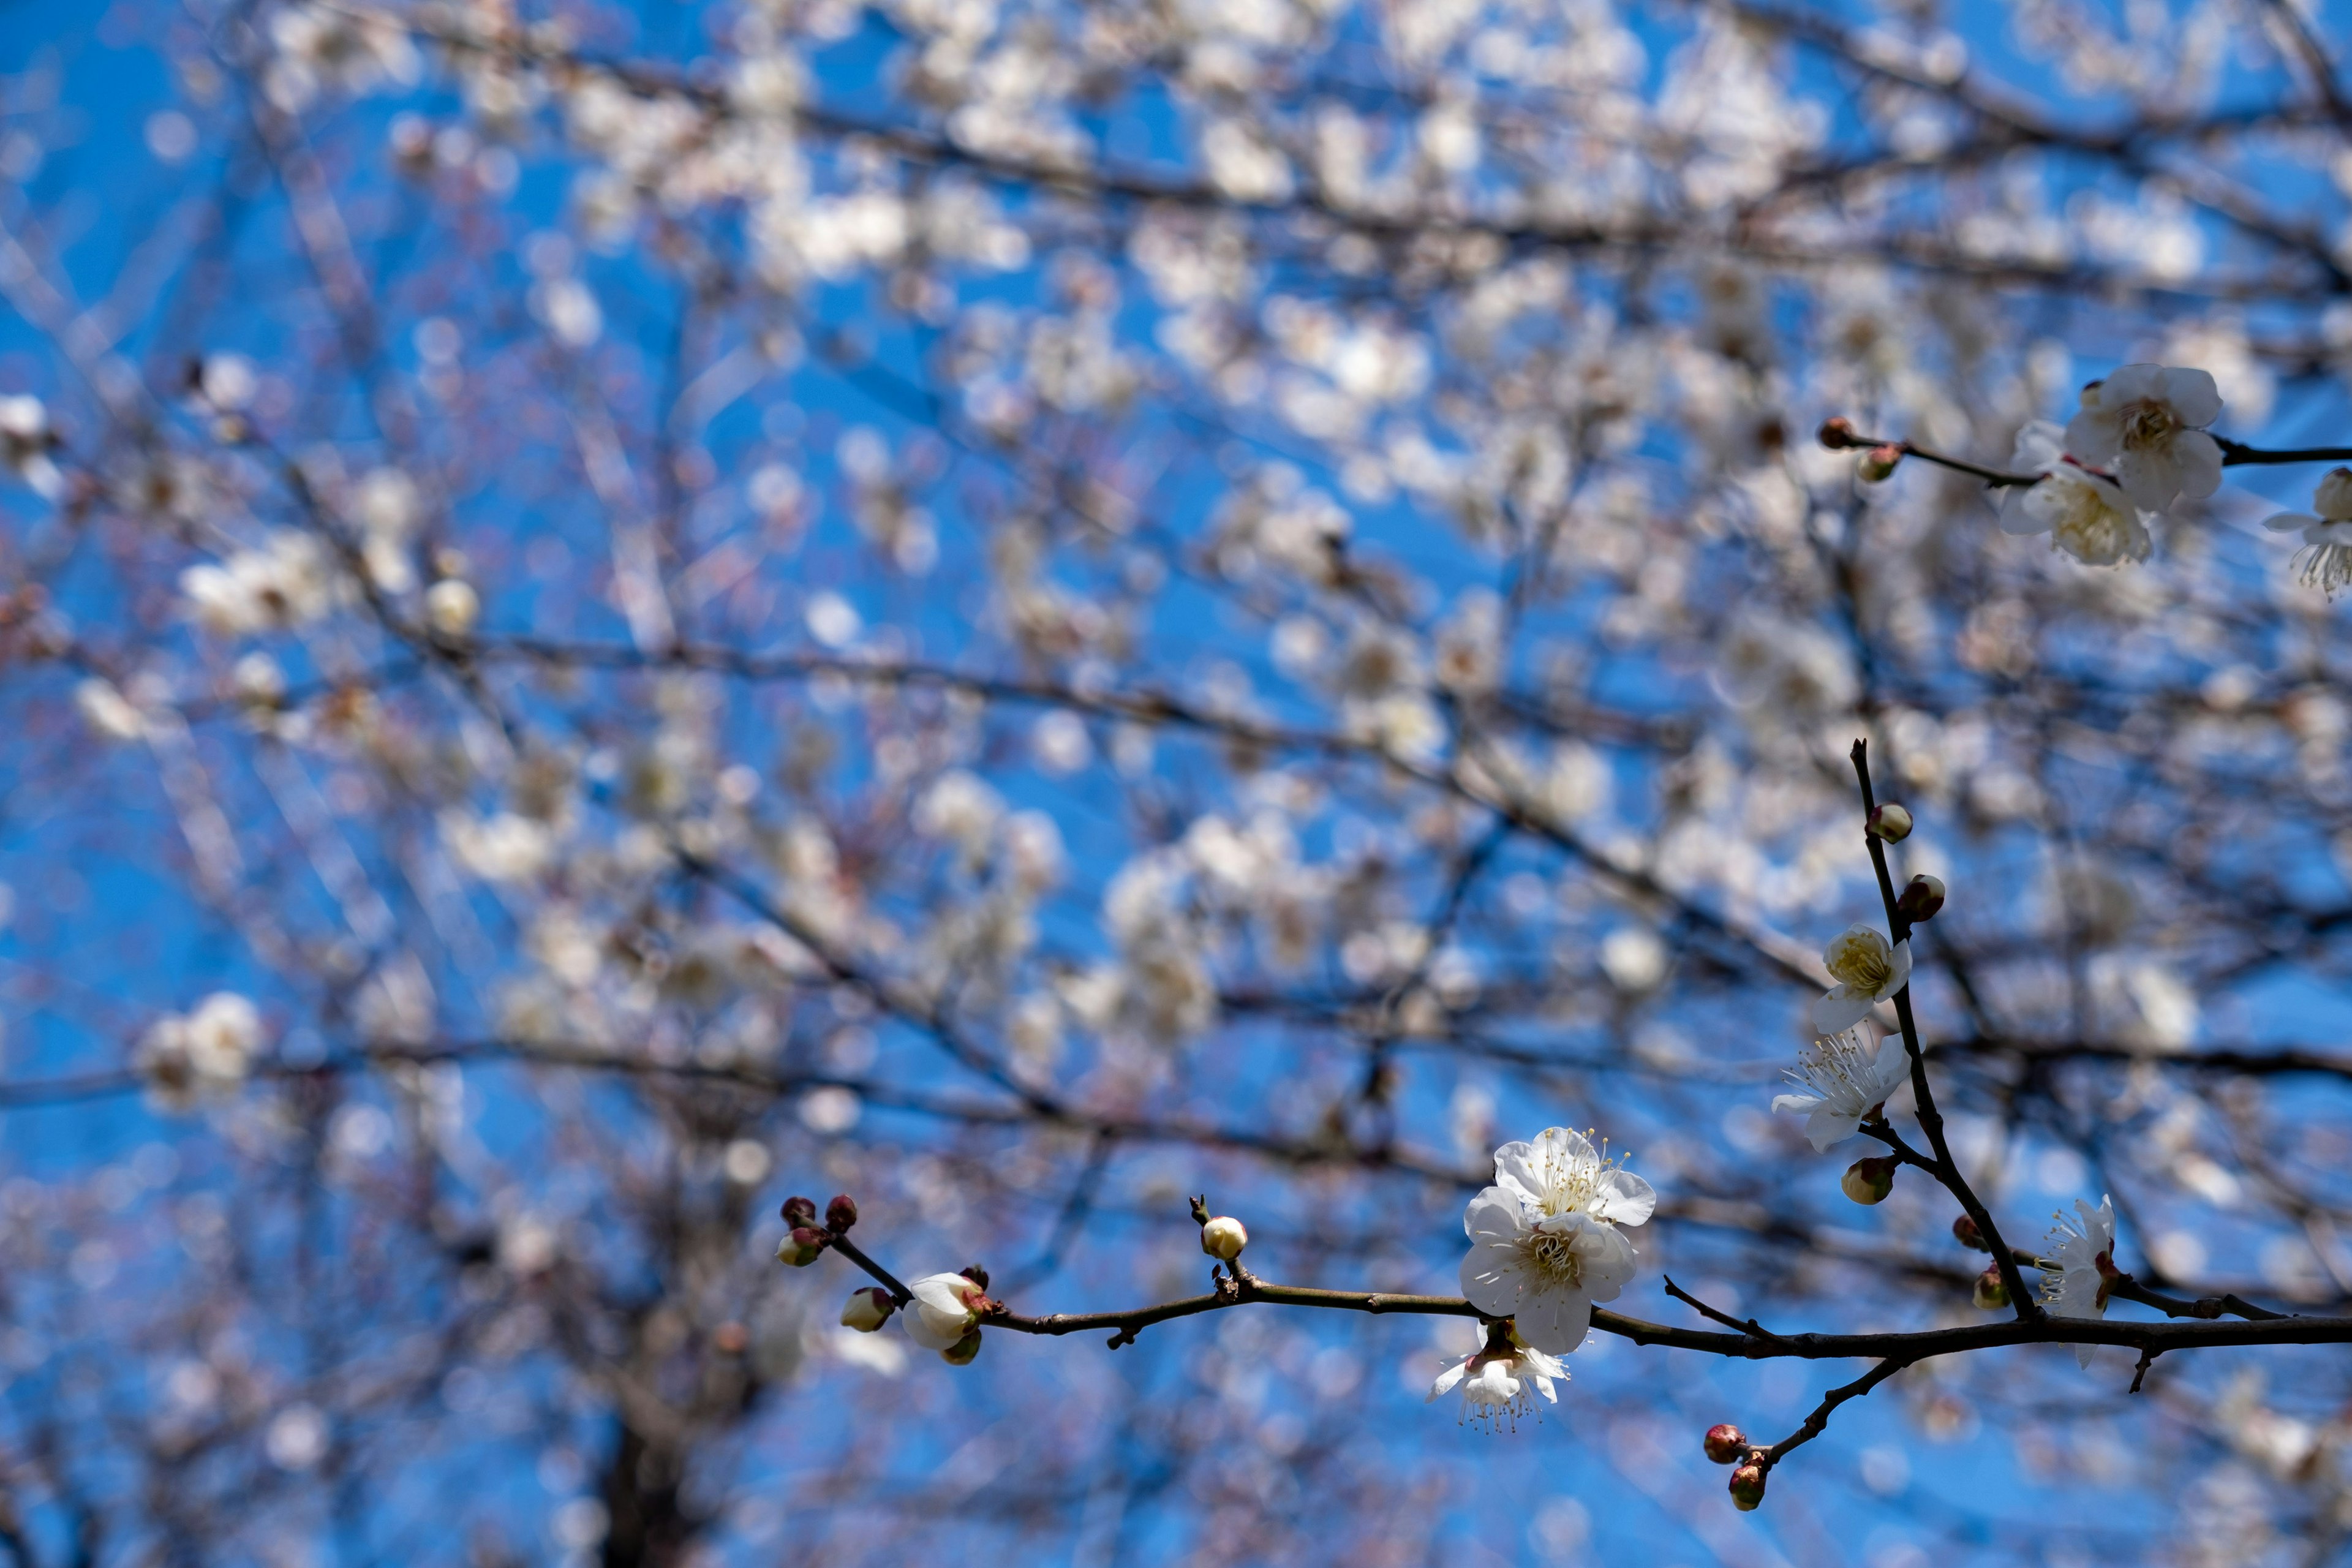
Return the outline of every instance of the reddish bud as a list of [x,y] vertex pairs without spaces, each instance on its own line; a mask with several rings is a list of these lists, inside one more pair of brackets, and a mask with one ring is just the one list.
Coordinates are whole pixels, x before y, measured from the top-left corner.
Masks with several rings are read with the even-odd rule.
[[1742,1511],[1754,1511],[1763,1500],[1766,1486],[1766,1472],[1762,1466],[1751,1460],[1741,1464],[1731,1474],[1728,1488],[1734,1505]]
[[855,1202],[845,1194],[834,1196],[825,1209],[826,1225],[834,1233],[845,1232],[855,1226],[858,1217]]
[[817,1211],[813,1199],[798,1195],[786,1198],[781,1208],[781,1216],[788,1226],[797,1227],[815,1225]]
[[1964,1214],[1955,1219],[1951,1227],[1954,1237],[1964,1246],[1981,1251],[1990,1251],[1972,1217]]
[[1735,1425],[1725,1423],[1711,1426],[1704,1436],[1703,1445],[1706,1458],[1715,1464],[1727,1465],[1738,1463],[1746,1455],[1748,1446],[1743,1432]]
[[1841,1184],[1843,1192],[1853,1201],[1864,1205],[1874,1205],[1885,1200],[1891,1193],[1899,1162],[1895,1156],[1866,1157],[1856,1161],[1844,1174]]
[[1902,448],[1889,443],[1868,449],[1857,462],[1857,477],[1865,483],[1882,482],[1892,476],[1904,455]]
[[1923,923],[1932,918],[1945,905],[1946,885],[1937,878],[1924,873],[1912,878],[1897,899],[1896,912],[1912,924]]
[[1860,444],[1852,422],[1843,416],[1825,419],[1818,429],[1817,437],[1822,447],[1833,450],[1846,449]]
[[1973,1304],[1982,1310],[1996,1310],[2009,1306],[2011,1300],[2007,1286],[1997,1265],[1989,1265],[1975,1281],[1972,1292]]
[[959,1273],[977,1285],[984,1291],[989,1287],[990,1278],[988,1271],[980,1265],[972,1265],[961,1269]]
[[793,1267],[805,1267],[814,1262],[824,1250],[827,1238],[824,1233],[807,1226],[796,1226],[779,1246],[776,1255],[779,1260]]

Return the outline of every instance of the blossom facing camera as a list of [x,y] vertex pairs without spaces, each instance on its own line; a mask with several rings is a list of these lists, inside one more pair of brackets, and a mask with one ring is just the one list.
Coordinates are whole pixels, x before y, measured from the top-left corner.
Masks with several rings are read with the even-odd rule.
[[1908,837],[1915,822],[1908,809],[1896,803],[1885,803],[1874,807],[1867,819],[1867,830],[1871,836],[1887,842],[1898,842]]
[[1813,1024],[1820,1036],[1833,1037],[1863,1021],[1880,1000],[1893,996],[1907,984],[1913,959],[1907,941],[1891,946],[1884,935],[1867,925],[1855,924],[1830,942],[1824,952],[1824,964],[1838,984],[1814,1005]]
[[[2053,1316],[2079,1319],[2102,1319],[2107,1309],[2111,1286],[2121,1276],[2113,1260],[2115,1232],[2112,1200],[2105,1196],[2095,1212],[2081,1200],[2075,1201],[2078,1221],[2070,1221],[2062,1215],[2045,1242],[2041,1291],[2046,1310]],[[2074,1347],[2079,1364],[2087,1368],[2095,1347],[2085,1344]]]
[[2034,484],[2010,486],[2002,503],[1999,526],[2011,535],[2051,534],[2053,545],[2087,565],[2107,565],[2145,559],[2152,547],[2139,510],[2110,476],[2086,468],[2065,451],[2063,435],[2055,424],[2037,420],[2019,433],[2012,464],[2042,475]]
[[847,1231],[856,1224],[857,1209],[853,1200],[844,1194],[834,1197],[827,1205],[825,1218],[828,1228],[836,1233]]
[[1766,1471],[1760,1464],[1751,1460],[1737,1466],[1729,1479],[1728,1489],[1735,1506],[1741,1511],[1752,1511],[1760,1506],[1766,1489]]
[[1892,1036],[1873,1038],[1874,1031],[1865,1023],[1814,1042],[1801,1054],[1798,1065],[1785,1075],[1801,1092],[1779,1094],[1770,1104],[1773,1110],[1807,1113],[1806,1135],[1818,1152],[1856,1134],[1863,1121],[1883,1119],[1885,1103],[1909,1080],[1909,1059],[1899,1041]]
[[824,1251],[826,1238],[823,1233],[808,1226],[796,1226],[780,1244],[776,1255],[779,1260],[793,1267],[805,1267],[814,1263]]
[[1464,1226],[1473,1244],[1459,1270],[1464,1294],[1482,1313],[1514,1319],[1518,1342],[1549,1355],[1566,1354],[1585,1338],[1594,1302],[1614,1300],[1634,1273],[1636,1253],[1618,1227],[1643,1225],[1654,1210],[1657,1196],[1648,1182],[1621,1168],[1621,1160],[1596,1151],[1585,1135],[1552,1127],[1533,1141],[1507,1143],[1496,1151],[1496,1183],[1479,1193],[1465,1208]]
[[2008,1289],[1997,1264],[1990,1265],[1975,1279],[1972,1293],[1972,1303],[1979,1309],[1993,1310],[2008,1307],[2011,1300]]
[[840,1321],[843,1325],[862,1332],[875,1332],[884,1326],[895,1309],[895,1304],[887,1291],[878,1287],[869,1287],[853,1293],[842,1312]]
[[1246,1247],[1248,1239],[1245,1228],[1240,1221],[1230,1216],[1218,1216],[1211,1219],[1201,1227],[1201,1245],[1204,1254],[1228,1263],[1234,1261]]
[[2217,419],[2224,405],[2213,376],[2206,371],[2144,363],[2127,365],[2084,389],[2080,409],[2064,429],[2064,447],[2079,463],[2108,471],[2135,507],[2160,512],[2183,496],[2199,500],[2214,495],[2221,480],[2222,453],[2218,441],[2204,428]]
[[[946,1352],[956,1352],[967,1336],[976,1334],[979,1304],[985,1300],[985,1286],[961,1273],[938,1273],[917,1279],[908,1288],[911,1298],[902,1318],[908,1336],[924,1348]],[[957,1364],[966,1364],[977,1352],[976,1339],[970,1352]]]
[[1856,471],[1858,479],[1866,483],[1880,483],[1890,478],[1895,470],[1903,456],[1902,448],[1890,444],[1870,448],[1857,460]]
[[1736,1425],[1725,1423],[1709,1427],[1703,1439],[1704,1451],[1710,1461],[1721,1465],[1738,1464],[1745,1456],[1749,1447],[1744,1434]]
[[1913,877],[1897,899],[1896,912],[1907,921],[1916,924],[1930,921],[1945,904],[1946,886],[1940,879],[1923,873]]
[[2352,582],[2352,468],[2338,467],[2321,479],[2315,492],[2314,513],[2283,513],[2268,519],[2264,526],[2274,531],[2302,531],[2305,547],[2300,554],[2300,581],[2330,595]]
[[1862,1158],[1848,1168],[1841,1182],[1842,1190],[1852,1201],[1866,1206],[1877,1205],[1891,1194],[1899,1161],[1892,1156]]

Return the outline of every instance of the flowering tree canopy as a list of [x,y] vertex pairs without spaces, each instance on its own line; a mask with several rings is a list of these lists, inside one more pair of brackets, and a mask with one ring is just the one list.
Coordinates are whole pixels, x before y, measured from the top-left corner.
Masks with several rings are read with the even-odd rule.
[[947,1551],[1044,1562],[2333,1562],[2352,1516],[2352,12],[2327,4],[1196,0],[1142,6],[960,0],[127,0],[12,17],[0,66],[0,1552],[16,1564],[900,1563]]

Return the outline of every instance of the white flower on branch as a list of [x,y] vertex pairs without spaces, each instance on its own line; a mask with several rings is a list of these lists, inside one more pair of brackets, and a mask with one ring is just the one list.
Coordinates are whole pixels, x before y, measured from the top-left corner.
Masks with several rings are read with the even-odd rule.
[[2037,420],[2019,431],[2013,460],[2014,466],[2036,470],[2043,476],[2037,483],[2010,487],[1999,518],[2003,531],[2013,535],[2051,534],[2054,545],[2088,565],[2107,565],[2147,558],[2151,543],[2138,510],[2115,479],[2085,467],[2063,450],[2062,432],[2054,423]]
[[168,1110],[186,1110],[200,1095],[225,1092],[247,1079],[263,1041],[261,1017],[252,1000],[235,993],[220,992],[205,996],[190,1014],[160,1018],[142,1039],[133,1065],[148,1080],[157,1101]]
[[1539,1393],[1544,1402],[1558,1403],[1553,1384],[1569,1380],[1569,1372],[1559,1358],[1515,1342],[1503,1352],[1486,1346],[1447,1368],[1433,1382],[1426,1399],[1429,1403],[1459,1387],[1461,1394],[1462,1419],[1472,1424],[1511,1422],[1536,1410],[1531,1394]]
[[1912,962],[1908,941],[1890,946],[1885,935],[1866,925],[1855,924],[1832,941],[1824,951],[1824,963],[1838,984],[1814,1005],[1812,1020],[1816,1031],[1824,1037],[1842,1034],[1864,1019],[1879,1001],[1894,996],[1908,984]]
[[2213,377],[2207,371],[2144,364],[2127,365],[2084,390],[2081,408],[2065,428],[2065,447],[2079,463],[2109,469],[2125,495],[2138,508],[2160,512],[2182,496],[2200,500],[2213,495],[2221,483],[2221,454],[2218,442],[2204,429],[2221,414],[2223,403]]
[[918,1279],[908,1287],[911,1300],[902,1314],[908,1335],[925,1349],[945,1352],[957,1345],[978,1321],[976,1303],[985,1297],[984,1286],[961,1273],[940,1273]]
[[1878,1117],[1888,1099],[1908,1081],[1909,1063],[1906,1052],[1895,1036],[1879,1037],[1873,1045],[1874,1026],[1864,1021],[1851,1028],[1815,1041],[1800,1055],[1798,1066],[1785,1075],[1804,1092],[1780,1094],[1772,1100],[1773,1110],[1807,1113],[1806,1135],[1818,1152],[1856,1134],[1862,1121]]
[[[2080,1319],[2104,1318],[2111,1287],[2118,1273],[2113,1260],[2115,1230],[2112,1199],[2105,1196],[2095,1213],[2082,1199],[2075,1202],[2080,1223],[2067,1220],[2062,1214],[2046,1240],[2042,1292],[2047,1310],[2054,1316]],[[2074,1347],[2078,1363],[2087,1368],[2096,1347],[2084,1343]]]
[[1533,1141],[1507,1143],[1496,1151],[1496,1184],[1479,1193],[1465,1209],[1465,1228],[1474,1244],[1460,1270],[1464,1294],[1482,1313],[1515,1319],[1519,1339],[1529,1347],[1556,1355],[1573,1350],[1587,1333],[1593,1303],[1613,1300],[1634,1274],[1635,1250],[1616,1227],[1643,1225],[1655,1208],[1655,1192],[1645,1180],[1620,1168],[1621,1160],[1597,1152],[1584,1134],[1552,1127]]
[[2300,581],[2330,595],[2352,581],[2352,468],[2338,467],[2321,479],[2315,491],[2315,514],[2282,513],[2268,519],[2265,527],[2275,531],[2302,531],[2305,547],[2300,555]]

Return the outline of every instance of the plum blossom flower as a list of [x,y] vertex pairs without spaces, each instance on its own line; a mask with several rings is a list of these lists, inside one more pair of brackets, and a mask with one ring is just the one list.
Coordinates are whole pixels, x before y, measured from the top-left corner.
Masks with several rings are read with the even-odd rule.
[[[2113,1260],[2115,1228],[2111,1198],[2105,1196],[2095,1212],[2084,1200],[2075,1200],[2079,1224],[2059,1215],[2044,1244],[2046,1255],[2040,1265],[2043,1271],[2041,1290],[2048,1312],[2055,1316],[2080,1319],[2102,1319],[2106,1311],[2111,1286],[2119,1274]],[[2079,1343],[2074,1348],[2079,1365],[2087,1368],[2096,1347]]]
[[1824,963],[1838,984],[1815,1004],[1811,1019],[1819,1036],[1837,1036],[1862,1021],[1879,1001],[1895,995],[1908,984],[1912,962],[1908,941],[1890,946],[1885,937],[1868,925],[1855,924],[1832,941],[1824,951]]
[[2352,581],[2352,468],[2338,467],[2324,477],[2315,489],[2314,514],[2283,513],[2268,519],[2265,526],[2274,531],[2302,531],[2305,548],[2300,554],[2300,581],[2330,595]]
[[1559,1358],[1514,1342],[1502,1349],[1490,1343],[1445,1369],[1433,1382],[1427,1397],[1429,1403],[1459,1387],[1464,1422],[1486,1424],[1490,1428],[1498,1421],[1511,1422],[1537,1409],[1530,1395],[1538,1393],[1547,1403],[1557,1403],[1554,1383],[1568,1381],[1569,1373]]
[[141,1040],[134,1061],[159,1105],[173,1110],[186,1110],[200,1097],[230,1091],[248,1076],[264,1042],[262,1019],[254,1003],[239,994],[220,992],[206,995],[190,1014],[167,1016],[156,1021]]
[[1785,1075],[1804,1092],[1782,1093],[1771,1101],[1774,1111],[1807,1112],[1806,1135],[1818,1152],[1855,1134],[1862,1121],[1872,1119],[1909,1079],[1909,1061],[1904,1047],[1891,1035],[1871,1044],[1872,1026],[1862,1024],[1814,1042],[1801,1053],[1798,1065]]
[[2003,531],[2015,535],[2051,533],[2054,545],[2088,565],[2107,565],[2147,558],[2151,543],[2138,510],[2113,478],[2087,468],[2063,450],[2062,432],[2053,422],[2038,421],[2028,424],[2018,435],[2013,465],[2039,472],[2043,477],[2034,484],[2011,486],[2003,501],[2000,521]]
[[2222,456],[2219,443],[2203,428],[2220,416],[2223,404],[2213,376],[2206,371],[2145,364],[2127,365],[2084,389],[2081,408],[2065,428],[2065,447],[2079,463],[2109,470],[2123,492],[2137,508],[2162,511],[2181,496],[2202,500],[2220,488]]
[[954,1348],[978,1321],[978,1304],[985,1299],[985,1287],[961,1273],[939,1273],[916,1279],[908,1287],[912,1299],[902,1314],[908,1334],[923,1348],[943,1352]]
[[1584,1135],[1555,1126],[1532,1142],[1509,1142],[1496,1150],[1496,1184],[1482,1190],[1465,1208],[1465,1227],[1474,1245],[1460,1267],[1464,1294],[1485,1314],[1514,1317],[1520,1342],[1556,1356],[1573,1350],[1588,1331],[1593,1302],[1613,1300],[1634,1272],[1635,1250],[1617,1227],[1644,1224],[1655,1208],[1655,1192],[1646,1181],[1620,1168],[1620,1160],[1597,1152]]

